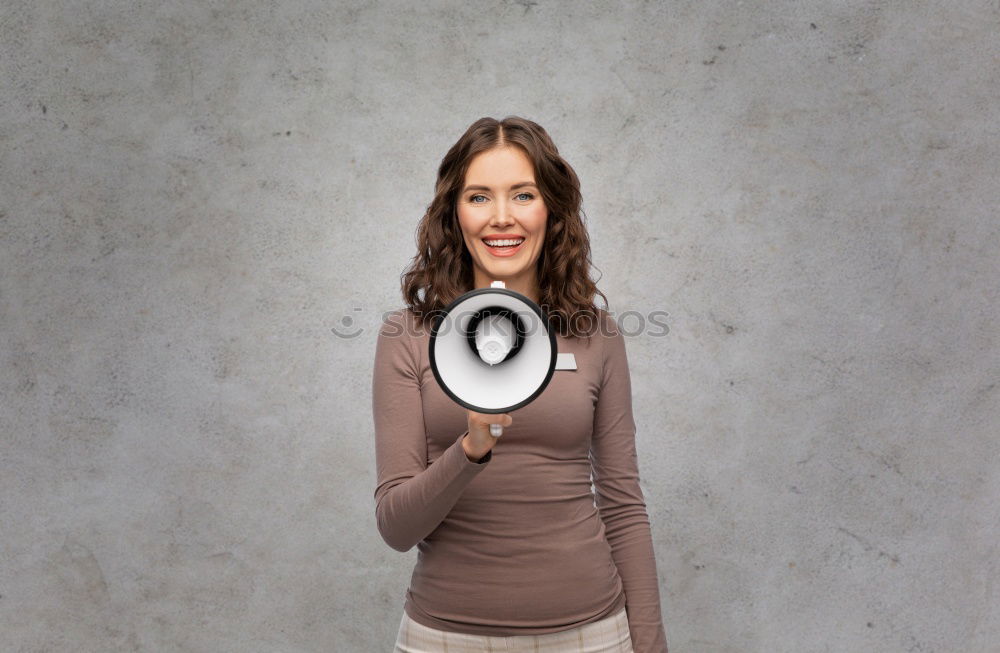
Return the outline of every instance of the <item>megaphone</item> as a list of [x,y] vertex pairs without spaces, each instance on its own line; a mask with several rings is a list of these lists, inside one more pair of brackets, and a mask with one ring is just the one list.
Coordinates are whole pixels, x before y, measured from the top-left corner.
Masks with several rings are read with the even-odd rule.
[[[548,384],[556,368],[557,346],[555,334],[544,311],[528,297],[506,288],[502,281],[493,281],[490,287],[473,290],[455,299],[433,323],[429,343],[429,362],[435,378],[442,389],[452,400],[472,411],[491,414],[504,413],[523,407],[539,396]],[[502,425],[490,424],[490,434],[496,438],[502,435]]]

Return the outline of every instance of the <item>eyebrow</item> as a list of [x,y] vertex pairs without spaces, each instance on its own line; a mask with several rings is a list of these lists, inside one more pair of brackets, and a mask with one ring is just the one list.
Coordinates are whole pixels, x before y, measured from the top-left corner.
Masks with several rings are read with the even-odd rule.
[[[463,193],[467,192],[471,190],[480,190],[487,191],[491,190],[489,187],[480,185],[470,185],[465,187],[462,191]],[[529,181],[525,181],[513,185],[509,188],[512,190],[517,189],[528,186],[537,187],[535,183]]]

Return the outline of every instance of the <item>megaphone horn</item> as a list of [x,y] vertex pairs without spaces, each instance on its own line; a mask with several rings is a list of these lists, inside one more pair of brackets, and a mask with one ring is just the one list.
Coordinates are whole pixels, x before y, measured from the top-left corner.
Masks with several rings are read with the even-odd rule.
[[[429,362],[436,380],[444,392],[455,402],[472,411],[492,414],[505,413],[523,407],[538,397],[548,384],[555,370],[557,351],[555,334],[544,311],[528,297],[506,288],[502,281],[494,281],[489,288],[477,289],[464,294],[450,304],[433,324],[429,345]],[[495,437],[500,437],[503,426],[491,423],[490,432]]]

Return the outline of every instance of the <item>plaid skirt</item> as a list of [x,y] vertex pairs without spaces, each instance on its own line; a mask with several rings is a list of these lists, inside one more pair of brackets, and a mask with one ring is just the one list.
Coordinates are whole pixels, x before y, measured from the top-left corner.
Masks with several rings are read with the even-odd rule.
[[514,651],[528,653],[633,653],[626,612],[624,608],[616,614],[595,622],[564,631],[539,635],[491,636],[454,633],[430,628],[411,619],[404,611],[398,632],[394,653],[473,653]]

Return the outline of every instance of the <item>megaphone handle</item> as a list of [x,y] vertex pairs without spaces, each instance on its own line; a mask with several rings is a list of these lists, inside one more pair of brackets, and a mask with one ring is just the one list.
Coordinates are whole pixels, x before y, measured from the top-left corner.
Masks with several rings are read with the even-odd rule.
[[503,426],[499,424],[490,424],[490,435],[496,438],[501,437],[503,430]]

